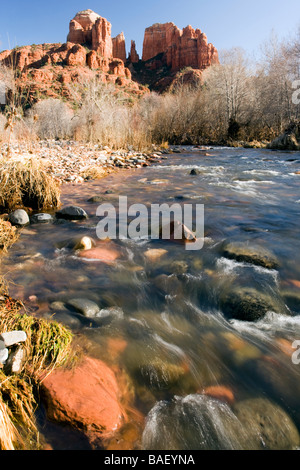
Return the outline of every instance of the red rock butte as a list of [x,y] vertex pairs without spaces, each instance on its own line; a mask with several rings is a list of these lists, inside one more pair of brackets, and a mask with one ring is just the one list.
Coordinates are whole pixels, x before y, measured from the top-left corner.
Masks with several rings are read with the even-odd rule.
[[193,29],[190,25],[182,30],[178,28],[175,24],[171,23],[160,24],[158,23],[146,29],[143,46],[143,53],[142,60],[147,61],[161,54],[163,55],[163,60],[173,71],[177,71],[186,67],[191,67],[197,69],[203,70],[211,65],[219,63],[218,53],[216,48],[212,44],[208,44],[206,35],[199,29]]

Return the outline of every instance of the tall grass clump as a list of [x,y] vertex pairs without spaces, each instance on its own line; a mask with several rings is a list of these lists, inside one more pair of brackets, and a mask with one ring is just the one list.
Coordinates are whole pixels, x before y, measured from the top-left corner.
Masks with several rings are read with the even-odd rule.
[[26,358],[21,372],[17,375],[6,375],[5,370],[0,370],[0,450],[27,449],[39,449],[39,435],[35,421],[34,414],[38,404],[38,388],[43,379],[54,369],[68,363],[73,358],[72,343],[73,336],[69,330],[56,322],[47,321],[29,316],[23,312],[23,306],[21,302],[13,300],[8,294],[7,287],[1,278],[0,283],[0,332],[19,330],[26,331],[27,339],[24,345]]
[[21,159],[11,158],[2,158],[0,161],[0,211],[10,211],[16,208],[27,207],[38,210],[56,209],[60,204],[60,189],[59,185],[48,173],[46,167],[38,160],[34,158],[25,158]]

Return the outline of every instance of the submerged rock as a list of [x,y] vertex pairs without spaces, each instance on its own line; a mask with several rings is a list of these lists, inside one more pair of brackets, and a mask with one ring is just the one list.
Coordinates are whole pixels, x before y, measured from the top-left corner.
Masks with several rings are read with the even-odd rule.
[[40,214],[36,214],[31,217],[31,221],[33,224],[44,223],[49,223],[53,221],[54,219],[52,215],[45,213],[38,213]]
[[144,252],[144,254],[145,258],[149,261],[154,262],[158,261],[162,256],[168,253],[167,250],[161,249],[150,249]]
[[279,406],[264,398],[255,398],[242,401],[230,407],[228,404],[207,396],[200,395],[190,395],[184,398],[176,397],[170,401],[162,401],[156,404],[148,415],[142,439],[143,449],[148,450],[289,450],[296,449],[299,444],[299,434],[295,425],[289,415]]
[[256,265],[261,266],[268,269],[276,269],[279,267],[279,263],[275,255],[266,249],[259,246],[244,244],[246,243],[231,242],[224,245],[222,251],[224,256],[230,259],[242,262],[247,262]]
[[88,250],[84,250],[80,252],[79,256],[82,258],[89,260],[95,260],[100,261],[107,264],[113,263],[114,261],[120,257],[120,255],[116,250],[104,248],[103,248],[99,246]]
[[12,225],[21,226],[25,226],[29,224],[30,222],[29,216],[28,215],[26,211],[22,209],[19,209],[9,214],[9,220]]
[[69,300],[66,304],[67,307],[73,309],[77,312],[85,316],[86,317],[91,318],[96,317],[98,313],[99,314],[100,310],[99,306],[94,302],[88,299],[80,298],[76,299],[73,299]]
[[156,360],[139,365],[141,366],[136,370],[136,374],[142,381],[142,383],[145,383],[149,386],[154,389],[162,390],[166,390],[171,388],[177,385],[184,377],[186,375],[186,371],[183,365],[175,364],[158,359]]
[[232,318],[244,321],[256,321],[264,317],[268,311],[285,314],[287,313],[283,305],[278,301],[267,294],[258,291],[253,288],[237,288],[222,295],[220,301],[220,305],[221,309],[227,318]]
[[282,294],[284,300],[289,308],[294,312],[298,314],[300,313],[300,291],[298,292],[297,292],[293,290],[286,290],[288,291],[283,291]]
[[242,401],[233,406],[233,411],[245,429],[249,431],[251,446],[247,446],[245,450],[250,450],[254,448],[258,450],[291,450],[296,448],[300,442],[299,433],[294,423],[289,415],[279,406],[264,398],[255,398]]
[[157,403],[147,416],[146,424],[142,438],[142,447],[146,450],[184,450],[243,450],[243,444],[247,438],[246,431],[239,422],[230,408],[227,404],[204,395],[189,395],[184,398],[176,397],[170,401],[162,401]]
[[43,380],[42,385],[42,399],[45,404],[48,418],[53,421],[68,425],[84,433],[87,437],[92,445],[99,445],[102,439],[109,437],[124,423],[125,419],[123,410],[120,401],[120,392],[115,374],[106,364],[99,360],[87,357],[84,357],[82,361],[74,368],[70,369],[58,369],[54,371]]

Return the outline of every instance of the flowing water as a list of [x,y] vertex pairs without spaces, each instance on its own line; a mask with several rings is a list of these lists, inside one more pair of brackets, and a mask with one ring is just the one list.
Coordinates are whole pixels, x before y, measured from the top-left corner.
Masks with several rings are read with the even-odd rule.
[[[129,440],[132,447],[153,449],[244,448],[249,437],[247,426],[237,427],[239,403],[246,403],[254,417],[258,399],[267,399],[286,413],[300,427],[300,366],[292,362],[293,342],[300,339],[300,242],[299,238],[300,192],[300,153],[248,149],[214,148],[207,152],[185,147],[181,154],[171,155],[160,163],[146,168],[120,171],[102,180],[78,186],[64,186],[62,197],[63,205],[78,205],[87,211],[89,218],[84,221],[32,225],[23,230],[21,237],[4,261],[2,270],[11,283],[10,294],[23,300],[29,311],[40,317],[56,319],[71,327],[88,354],[120,367],[129,377],[134,396],[134,406],[142,416],[148,416],[146,423],[131,414],[131,430],[121,432],[119,438],[107,444],[108,448],[118,448],[117,442]],[[148,207],[152,204],[205,204],[205,237],[203,249],[189,252],[183,244],[162,240],[120,240],[101,242],[101,247],[120,254],[119,258],[110,263],[80,258],[76,252],[63,246],[63,241],[88,235],[96,240],[96,210],[99,204],[87,202],[94,195],[118,207],[118,196],[128,196],[128,204],[143,203]],[[272,298],[277,308],[256,322],[227,319],[222,309],[222,297],[234,289],[251,288]],[[225,241],[254,245],[273,252],[280,264],[271,269],[241,260],[229,259],[222,250]],[[51,424],[41,417],[41,429],[56,448],[88,448],[88,444],[59,427]],[[102,308],[98,318],[88,319],[80,314],[67,310],[52,302],[65,302],[74,298],[90,299]],[[167,252],[157,260],[149,260],[144,255],[148,249],[163,249]],[[202,394],[209,387],[216,387],[212,395],[225,393],[227,400],[220,401]],[[194,177],[190,173],[192,168],[199,171]],[[276,408],[268,414],[278,415]],[[249,428],[255,426],[250,418]]]

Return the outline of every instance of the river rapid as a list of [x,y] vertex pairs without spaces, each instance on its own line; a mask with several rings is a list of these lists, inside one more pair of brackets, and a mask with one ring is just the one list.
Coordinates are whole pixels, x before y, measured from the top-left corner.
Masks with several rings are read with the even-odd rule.
[[[10,294],[22,300],[31,314],[60,321],[72,329],[88,354],[120,368],[129,376],[134,406],[145,420],[131,416],[132,427],[118,437],[129,440],[132,449],[169,450],[270,448],[294,448],[294,435],[300,428],[300,367],[294,341],[300,340],[300,174],[300,153],[238,148],[213,148],[205,151],[190,147],[183,147],[180,154],[174,154],[149,167],[131,170],[121,170],[101,180],[77,185],[65,185],[62,189],[62,206],[72,205],[81,206],[90,217],[82,221],[60,221],[44,224],[33,224],[23,230],[20,238],[3,261],[2,272],[10,282]],[[94,195],[118,208],[119,196],[126,196],[130,204],[203,204],[205,212],[204,243],[202,250],[190,251],[183,244],[165,240],[114,240],[101,242],[102,247],[120,256],[110,263],[80,257],[64,241],[87,236],[97,240],[96,227],[99,221],[96,212],[99,202],[87,202]],[[76,434],[47,422],[41,409],[38,417],[41,430],[54,449],[68,449],[89,448],[88,444]],[[265,300],[269,299],[265,313],[252,322],[227,313],[233,311],[232,291],[238,296],[256,293],[263,298],[254,312],[263,310]],[[64,306],[73,298],[89,299],[101,308],[98,317],[90,319]],[[271,253],[276,262],[270,265],[237,256],[235,252],[224,249],[230,245]],[[150,258],[144,255],[149,249],[164,250],[159,256]],[[107,444],[108,449],[118,449],[117,439]],[[242,299],[239,305],[242,310],[247,302]]]

